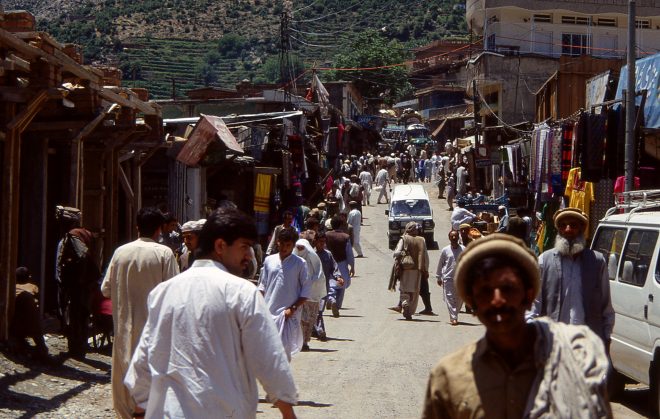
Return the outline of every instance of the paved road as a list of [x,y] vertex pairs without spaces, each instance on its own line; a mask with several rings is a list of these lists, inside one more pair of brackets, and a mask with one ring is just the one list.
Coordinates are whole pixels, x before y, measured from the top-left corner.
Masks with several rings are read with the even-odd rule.
[[[431,299],[436,316],[415,316],[414,321],[408,323],[398,314],[386,309],[398,302],[398,294],[386,291],[392,259],[387,240],[387,218],[384,214],[387,205],[374,205],[364,208],[365,224],[362,230],[362,245],[366,257],[357,261],[356,276],[347,292],[340,318],[325,317],[327,333],[330,338],[326,343],[312,339],[310,352],[295,354],[292,363],[301,401],[295,412],[302,418],[420,418],[427,377],[431,368],[441,357],[482,336],[484,329],[475,317],[465,314],[459,316],[460,325],[456,327],[449,326],[447,312],[440,287],[431,281]],[[623,404],[613,404],[616,418],[645,418],[643,407],[646,390],[626,390]],[[435,236],[440,246],[446,246],[450,212],[446,210],[446,202],[435,199],[437,192],[429,188],[436,224]],[[278,411],[263,401],[259,406],[258,419],[278,417]],[[439,250],[430,250],[432,272],[437,265]],[[262,400],[266,397],[262,389],[261,396]]]

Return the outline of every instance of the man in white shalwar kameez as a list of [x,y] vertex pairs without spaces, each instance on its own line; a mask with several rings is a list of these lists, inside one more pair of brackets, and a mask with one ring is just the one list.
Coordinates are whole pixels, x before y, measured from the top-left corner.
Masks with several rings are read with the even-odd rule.
[[158,210],[153,208],[142,208],[137,216],[138,239],[116,249],[108,266],[101,288],[103,295],[112,300],[114,335],[111,376],[113,405],[117,415],[122,418],[131,418],[135,405],[123,382],[125,374],[147,318],[147,298],[152,289],[162,282],[171,278],[179,273],[175,255],[169,247],[157,243],[164,218]]
[[354,201],[350,201],[349,205],[351,209],[348,214],[347,221],[349,225],[353,227],[353,237],[352,246],[357,253],[356,257],[361,258],[363,257],[363,252],[361,247],[360,240],[362,220],[362,215],[358,208],[358,203]]
[[279,253],[266,257],[262,268],[258,288],[264,296],[266,304],[277,325],[281,325],[280,330],[280,336],[286,352],[289,358],[302,349],[303,342],[302,331],[300,323],[303,303],[312,295],[312,284],[308,276],[306,261],[292,253],[296,239],[289,230],[282,230],[277,238]]
[[211,215],[200,234],[199,251],[201,255],[186,272],[156,287],[149,295],[148,306],[149,316],[126,377],[125,382],[140,408],[146,410],[146,418],[255,418],[258,404],[257,379],[262,384],[270,399],[280,410],[283,418],[291,419],[295,417],[292,406],[297,402],[297,392],[290,367],[279,336],[262,296],[254,285],[238,276],[247,268],[251,258],[251,246],[256,238],[256,227],[251,218],[235,209],[219,209]]

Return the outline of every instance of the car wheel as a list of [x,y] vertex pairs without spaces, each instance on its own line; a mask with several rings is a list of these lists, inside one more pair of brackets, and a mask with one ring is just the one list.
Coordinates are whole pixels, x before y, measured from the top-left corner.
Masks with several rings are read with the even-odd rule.
[[660,385],[659,387],[660,379],[660,369],[657,363],[655,361],[651,373],[652,373],[651,380],[649,402],[649,408],[653,416],[659,417],[660,413]]

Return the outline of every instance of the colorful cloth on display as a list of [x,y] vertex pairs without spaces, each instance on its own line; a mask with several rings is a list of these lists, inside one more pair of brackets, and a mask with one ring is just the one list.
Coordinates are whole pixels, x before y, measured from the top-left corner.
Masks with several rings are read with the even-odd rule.
[[559,193],[563,190],[562,185],[562,151],[563,137],[561,128],[556,128],[552,130],[552,134],[550,148],[550,172],[549,174],[550,180],[551,193]]
[[259,173],[256,178],[255,187],[254,205],[253,207],[254,211],[264,212],[268,212],[270,208],[269,205],[270,201],[271,183],[271,175]]
[[[589,217],[592,202],[594,201],[594,187],[592,182],[584,181],[582,178],[582,172],[580,168],[574,168],[569,172],[569,176],[564,195],[569,198],[569,202],[568,206],[580,209]],[[585,237],[589,237],[589,229],[587,228],[585,232]]]
[[562,125],[561,132],[561,145],[562,151],[561,172],[561,176],[563,187],[564,189],[568,178],[569,172],[572,167],[571,165],[572,161],[573,151],[572,145],[574,124],[571,122],[567,122]]

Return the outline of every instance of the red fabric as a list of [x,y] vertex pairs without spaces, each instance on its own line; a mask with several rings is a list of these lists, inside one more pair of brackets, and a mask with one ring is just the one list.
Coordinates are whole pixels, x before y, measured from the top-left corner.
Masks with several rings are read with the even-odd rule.
[[345,126],[341,123],[339,123],[337,127],[337,149],[340,150],[342,149],[343,136],[345,131]]

